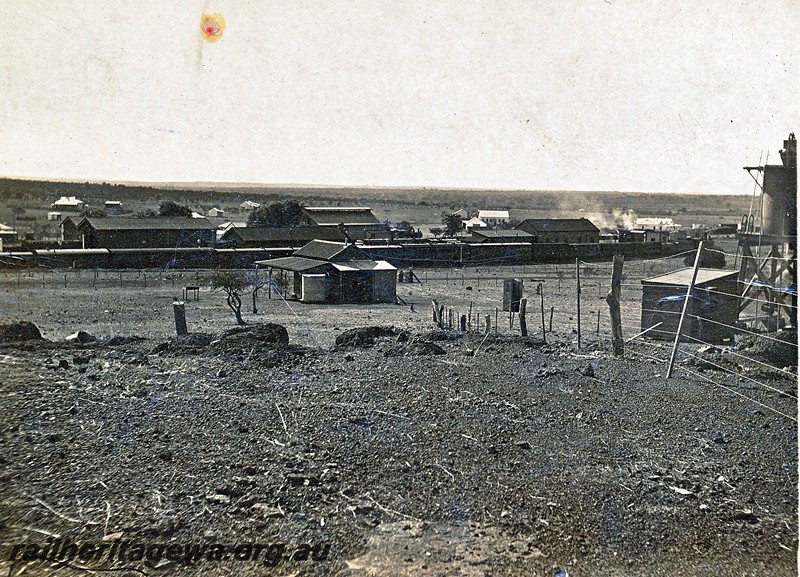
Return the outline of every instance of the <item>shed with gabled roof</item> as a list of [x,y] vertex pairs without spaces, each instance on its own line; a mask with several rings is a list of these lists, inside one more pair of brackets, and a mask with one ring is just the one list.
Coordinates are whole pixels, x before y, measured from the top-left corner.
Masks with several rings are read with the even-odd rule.
[[[692,291],[682,334],[686,340],[696,342],[719,343],[732,339],[735,333],[739,309],[738,277],[739,271],[699,268],[693,291]],[[660,323],[658,327],[647,333],[650,337],[668,340],[674,340],[693,271],[692,267],[679,270],[642,280],[643,291],[642,296],[641,331],[646,330]]]
[[371,260],[365,251],[352,244],[320,240],[313,240],[289,257],[258,261],[257,265],[280,271],[283,276],[291,275],[291,283],[287,283],[287,289],[292,291],[291,296],[305,302],[346,303],[394,303],[396,299],[396,268],[388,262],[380,260]]
[[582,244],[599,243],[600,230],[592,222],[585,218],[573,218],[569,219],[526,219],[514,228],[530,233],[537,237],[537,242],[542,243]]

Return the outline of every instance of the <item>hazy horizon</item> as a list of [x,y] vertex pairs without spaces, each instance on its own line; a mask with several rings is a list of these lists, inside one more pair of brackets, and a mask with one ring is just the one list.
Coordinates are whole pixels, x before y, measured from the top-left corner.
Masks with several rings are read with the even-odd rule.
[[753,192],[718,192],[655,190],[607,190],[504,188],[459,187],[437,186],[372,185],[301,183],[222,182],[200,181],[139,181],[102,179],[42,177],[0,175],[0,180],[10,180],[77,184],[86,183],[97,185],[103,184],[148,187],[155,188],[163,187],[184,189],[195,186],[202,190],[216,187],[281,189],[282,188],[312,189],[326,189],[391,191],[395,190],[422,191],[440,190],[444,191],[492,192],[573,193],[608,194],[658,194],[714,196],[747,196]]

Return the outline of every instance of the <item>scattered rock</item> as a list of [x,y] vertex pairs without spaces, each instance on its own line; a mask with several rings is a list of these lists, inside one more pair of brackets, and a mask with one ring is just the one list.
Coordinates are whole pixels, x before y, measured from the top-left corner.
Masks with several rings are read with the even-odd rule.
[[595,377],[595,369],[593,363],[589,363],[582,369],[581,374],[588,377]]
[[388,357],[405,356],[446,355],[446,351],[440,346],[434,343],[418,341],[413,341],[404,345],[396,346],[384,352],[384,355]]
[[783,330],[769,335],[769,339],[763,338],[758,335],[737,335],[735,348],[777,367],[798,367],[798,361],[797,349],[798,337],[797,330]]
[[123,345],[131,343],[139,342],[145,340],[144,337],[137,336],[135,335],[131,336],[127,336],[117,335],[118,336],[109,337],[105,339],[101,339],[101,344],[105,345],[110,347]]
[[749,524],[757,524],[759,521],[758,517],[754,514],[752,510],[746,509],[736,513],[732,517],[733,520],[741,521],[745,522]]
[[251,510],[259,515],[264,518],[271,519],[284,517],[285,513],[281,509],[277,507],[273,507],[265,503],[256,503],[251,506]]
[[160,354],[166,352],[171,352],[189,354],[197,354],[207,347],[212,341],[212,336],[204,333],[190,333],[190,334],[173,337],[169,340],[161,343],[152,349],[151,354]]
[[85,331],[80,330],[66,337],[65,341],[75,344],[85,344],[92,343],[97,341],[96,337]]
[[230,496],[221,494],[210,494],[206,496],[206,500],[212,503],[225,504],[230,503],[231,499]]

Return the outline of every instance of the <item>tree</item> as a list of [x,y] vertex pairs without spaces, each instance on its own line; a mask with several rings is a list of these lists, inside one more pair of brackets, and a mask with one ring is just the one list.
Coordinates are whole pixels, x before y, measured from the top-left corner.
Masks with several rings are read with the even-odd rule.
[[442,222],[445,226],[445,233],[449,236],[454,236],[460,232],[462,228],[462,220],[460,215],[456,213],[442,213]]
[[233,312],[237,322],[241,327],[247,323],[243,320],[241,313],[242,302],[241,297],[251,287],[256,288],[255,276],[249,271],[235,271],[221,270],[216,272],[212,278],[212,286],[213,290],[222,290],[226,295],[226,304]]
[[177,203],[171,200],[163,200],[159,205],[158,216],[165,217],[191,217],[192,213],[191,208]]
[[430,227],[430,232],[435,236],[433,237],[438,237],[444,233],[445,232],[443,228],[437,227],[432,227],[431,229]]
[[287,199],[289,200],[264,205],[251,211],[247,222],[248,226],[279,227],[283,227],[298,224],[300,219],[301,212],[303,205],[295,199]]

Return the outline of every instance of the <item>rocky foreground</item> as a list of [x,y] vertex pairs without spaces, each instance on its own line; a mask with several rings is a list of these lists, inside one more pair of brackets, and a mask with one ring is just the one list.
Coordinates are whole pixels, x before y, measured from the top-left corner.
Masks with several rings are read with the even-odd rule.
[[[2,395],[2,505],[0,563],[8,575],[120,574],[125,575],[592,575],[797,575],[797,423],[699,378],[664,379],[665,366],[649,356],[667,357],[652,344],[628,345],[624,359],[611,359],[601,350],[574,351],[571,343],[441,332],[413,333],[380,326],[341,335],[327,350],[293,346],[276,324],[214,335],[193,335],[160,343],[132,336],[99,341],[86,334],[56,344],[35,337],[6,338],[0,352]],[[693,359],[692,369],[787,415],[796,416],[797,368],[746,373],[772,388],[724,376],[714,365],[736,366],[736,358],[705,349],[709,364]],[[69,544],[93,544],[68,560]]]

